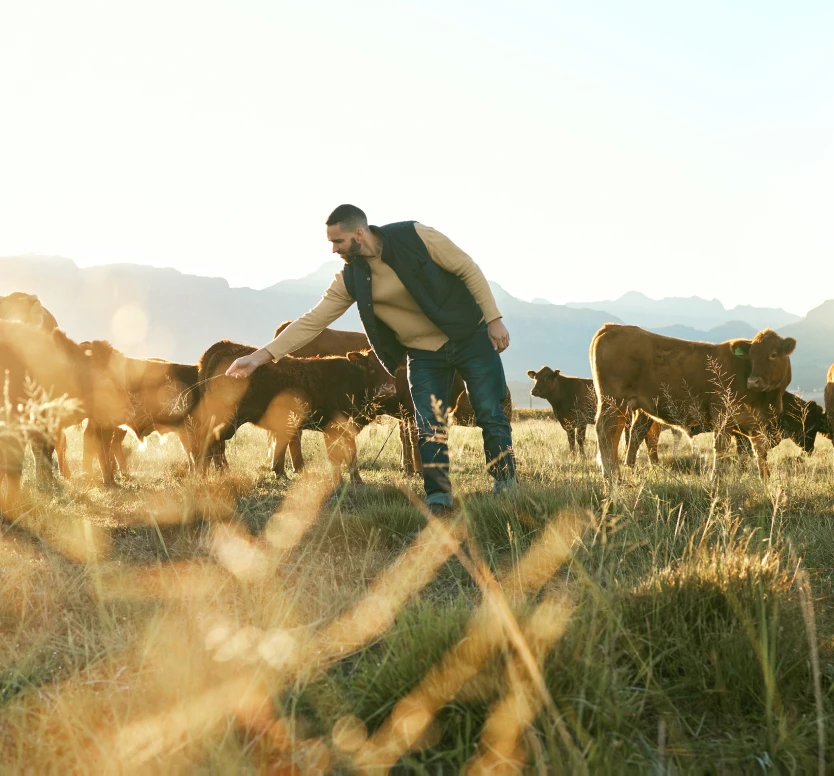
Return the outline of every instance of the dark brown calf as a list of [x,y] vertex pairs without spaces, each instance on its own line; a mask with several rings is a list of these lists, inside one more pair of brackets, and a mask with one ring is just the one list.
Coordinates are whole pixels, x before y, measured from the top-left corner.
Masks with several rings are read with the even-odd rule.
[[[172,430],[178,434],[188,457],[192,463],[196,442],[190,436],[190,414],[186,408],[189,403],[193,404],[199,394],[194,388],[198,379],[198,365],[177,364],[159,359],[140,359],[129,357],[106,342],[98,340],[86,344],[95,358],[108,365],[119,377],[132,403],[132,413],[117,425],[129,427],[140,440],[157,430],[164,434]],[[111,484],[116,465],[124,475],[129,474],[122,444],[126,433],[123,428],[103,425],[90,418],[84,432],[83,471],[86,476],[92,476],[94,456],[98,458],[105,484]]]
[[278,362],[265,364],[246,379],[225,377],[225,371],[234,360],[255,350],[249,346],[223,341],[211,346],[201,358],[199,374],[201,397],[195,413],[204,440],[228,440],[242,424],[250,422],[275,434],[279,446],[286,447],[299,428],[312,426],[322,431],[335,479],[339,478],[343,463],[354,470],[356,457],[355,436],[379,411],[379,397],[393,394],[393,380],[373,356],[366,352],[352,352],[344,356],[307,358],[285,357]]
[[[3,473],[7,479],[7,493],[3,506],[4,511],[13,510],[19,497],[19,486],[23,460],[22,456],[21,433],[27,438],[31,429],[41,438],[54,439],[57,431],[89,417],[102,424],[116,424],[126,417],[131,418],[132,406],[119,377],[108,365],[95,359],[92,354],[67,337],[59,328],[49,332],[23,324],[0,321],[0,374],[6,375],[10,417],[2,430],[2,455]],[[77,401],[75,407],[54,403],[46,418],[23,418],[18,407],[27,403],[27,378],[55,399],[64,396]]]
[[834,443],[834,364],[828,369],[826,385],[824,391],[824,401],[825,413],[828,421],[830,438]]
[[567,433],[570,452],[574,453],[577,446],[583,456],[587,425],[593,423],[596,407],[596,399],[592,380],[563,375],[558,371],[544,365],[539,371],[530,370],[526,373],[535,383],[530,393],[535,397],[544,399],[550,403],[555,417],[561,424]]
[[652,333],[633,326],[606,324],[594,337],[589,352],[597,401],[596,428],[603,471],[610,481],[618,476],[618,443],[628,416],[638,410],[659,421],[685,429],[697,427],[716,431],[717,453],[732,428],[752,438],[761,475],[768,476],[766,427],[767,419],[782,412],[782,397],[791,377],[790,356],[796,345],[795,339],[781,337],[771,330],[760,331],[753,340],[734,340],[717,344],[685,341]]

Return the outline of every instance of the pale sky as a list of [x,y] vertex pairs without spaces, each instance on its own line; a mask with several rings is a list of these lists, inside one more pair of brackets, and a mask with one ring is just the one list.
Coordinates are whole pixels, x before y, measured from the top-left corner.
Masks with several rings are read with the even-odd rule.
[[441,230],[472,255],[490,278],[522,298],[544,297],[556,303],[617,297],[633,288],[653,297],[698,295],[732,304],[779,306],[800,314],[834,295],[834,45],[834,2],[515,2],[249,1],[41,2],[34,0],[0,5],[0,255],[31,253],[67,256],[82,266],[123,261],[170,267],[257,288],[313,271],[330,257],[323,222],[334,206],[347,201],[364,208],[373,224],[413,218]]

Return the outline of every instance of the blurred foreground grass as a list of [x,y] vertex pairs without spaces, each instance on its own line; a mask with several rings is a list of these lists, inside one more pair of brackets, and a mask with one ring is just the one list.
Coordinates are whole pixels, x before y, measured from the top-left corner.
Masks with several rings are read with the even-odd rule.
[[[130,457],[135,475],[112,490],[74,480],[33,489],[26,515],[0,532],[0,770],[5,773],[291,772],[456,772],[468,764],[472,772],[816,772],[834,769],[834,606],[834,482],[831,445],[823,439],[807,460],[787,441],[771,453],[776,475],[765,487],[747,462],[730,466],[717,481],[708,480],[710,438],[702,435],[672,458],[670,435],[662,435],[660,469],[648,469],[644,453],[611,502],[602,500],[602,482],[592,459],[570,458],[564,433],[552,420],[517,421],[514,432],[523,486],[508,496],[491,495],[478,429],[451,429],[454,476],[463,507],[459,520],[431,526],[407,493],[421,493],[420,479],[401,472],[396,432],[370,469],[391,428],[383,422],[362,433],[358,452],[366,485],[330,497],[315,476],[326,466],[320,435],[304,434],[310,474],[279,483],[266,469],[266,435],[246,426],[229,446],[230,474],[201,480],[189,474],[176,438],[154,439]],[[71,433],[70,461],[78,469],[80,438]]]

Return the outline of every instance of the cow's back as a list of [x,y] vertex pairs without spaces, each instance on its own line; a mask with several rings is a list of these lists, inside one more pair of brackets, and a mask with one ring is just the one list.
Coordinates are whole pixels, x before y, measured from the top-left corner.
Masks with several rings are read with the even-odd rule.
[[745,361],[733,358],[727,343],[691,342],[649,332],[634,326],[607,324],[593,338],[590,355],[597,400],[609,397],[642,408],[660,407],[667,420],[685,425],[708,420],[703,415],[708,405],[717,398],[724,402],[723,392],[730,388],[737,394],[746,394]]
[[[310,342],[289,354],[295,357],[310,357],[331,355],[342,356],[349,352],[367,350],[371,347],[367,337],[364,333],[326,328]],[[276,330],[274,336],[276,337],[294,321],[285,321]]]

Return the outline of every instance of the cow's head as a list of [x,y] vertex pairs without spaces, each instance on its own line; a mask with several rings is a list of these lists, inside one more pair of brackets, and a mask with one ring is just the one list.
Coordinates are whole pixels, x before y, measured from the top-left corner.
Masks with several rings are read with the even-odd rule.
[[389,374],[373,351],[352,351],[346,354],[349,362],[363,372],[364,382],[369,392],[375,398],[383,399],[393,397],[396,393],[395,378]]
[[[790,402],[784,401],[784,412],[781,418],[781,425],[796,444],[809,454],[813,452],[817,433],[821,433],[826,436],[830,435],[827,418],[822,407],[816,401],[805,401],[797,398]],[[791,397],[790,393],[784,396]]]
[[536,382],[531,390],[532,396],[552,401],[557,399],[559,391],[559,382],[560,370],[554,370],[544,365],[537,373],[533,370],[529,370],[526,375]]
[[0,297],[0,318],[23,323],[50,331],[56,327],[57,323],[51,313],[43,307],[37,296],[21,292],[14,292],[4,297]]
[[750,372],[747,382],[747,389],[761,392],[786,389],[791,380],[791,372],[790,355],[796,347],[796,340],[792,338],[783,338],[769,328],[760,332],[752,340],[733,340],[728,343],[734,356],[750,361]]

